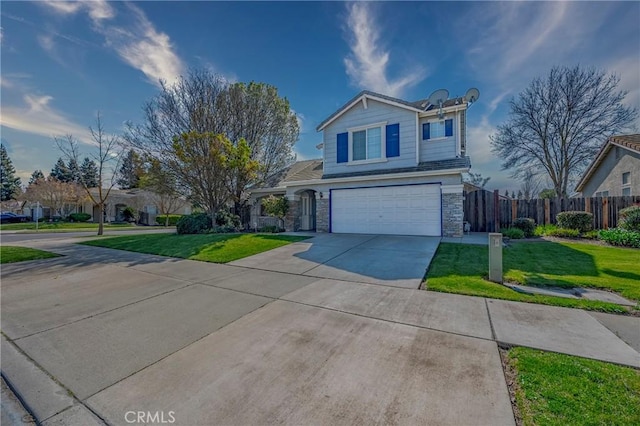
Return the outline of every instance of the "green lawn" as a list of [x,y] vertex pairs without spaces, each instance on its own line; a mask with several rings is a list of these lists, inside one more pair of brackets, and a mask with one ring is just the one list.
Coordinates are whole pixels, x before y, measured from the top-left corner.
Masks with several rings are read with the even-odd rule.
[[30,248],[14,246],[6,246],[4,245],[0,247],[0,264],[11,263],[31,260],[46,259],[60,256],[57,254],[45,251]]
[[81,244],[159,255],[218,263],[224,263],[239,259],[266,251],[295,242],[303,240],[308,237],[266,234],[208,234],[188,235],[166,234],[147,234],[143,235],[122,236],[106,238],[84,242]]
[[[98,223],[68,222],[55,222],[51,223],[43,222],[38,224],[38,230],[56,231],[61,230],[97,230],[98,226]],[[18,223],[4,224],[0,225],[0,230],[36,230],[36,222],[27,222],[25,223]],[[123,224],[104,224],[104,229],[111,229],[132,228],[133,225],[127,223]]]
[[516,403],[524,425],[640,425],[640,372],[631,368],[588,359],[519,347],[508,351],[507,360],[510,368],[516,373],[515,384]]
[[[518,242],[503,250],[504,281],[536,286],[577,287],[589,287],[612,290],[631,300],[640,301],[640,275],[637,271],[640,264],[640,250],[576,243],[534,242]],[[615,304],[597,301],[564,298],[549,296],[522,294],[501,285],[490,282],[485,279],[488,274],[488,250],[487,246],[441,243],[427,274],[427,289],[438,291],[544,304],[580,308],[610,312],[626,312],[625,308]]]

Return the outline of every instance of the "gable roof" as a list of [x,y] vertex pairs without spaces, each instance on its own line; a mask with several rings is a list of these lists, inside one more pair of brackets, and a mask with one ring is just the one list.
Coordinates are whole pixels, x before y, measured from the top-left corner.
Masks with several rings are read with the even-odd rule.
[[[411,102],[374,92],[373,91],[363,90],[351,99],[328,117],[317,126],[316,130],[320,131],[364,98],[371,99],[387,104],[392,105],[418,113],[432,110],[438,106],[434,105],[429,105],[428,99],[423,99]],[[461,104],[463,103],[463,98],[453,98],[443,102],[443,107],[448,107]]]
[[287,182],[306,180],[321,179],[323,172],[323,159],[314,159],[310,160],[298,161],[268,177],[263,184],[257,188],[274,188],[283,186]]
[[614,145],[633,152],[640,153],[640,134],[633,134],[629,135],[611,136],[603,145],[593,161],[587,169],[575,189],[577,192],[581,192],[584,186],[595,172]]

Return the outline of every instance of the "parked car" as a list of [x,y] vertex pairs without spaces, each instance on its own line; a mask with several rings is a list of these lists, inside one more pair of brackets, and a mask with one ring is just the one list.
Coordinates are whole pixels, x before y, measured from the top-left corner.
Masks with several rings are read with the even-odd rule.
[[27,222],[31,220],[30,216],[16,214],[12,212],[3,212],[1,213],[0,214],[0,223],[12,223]]

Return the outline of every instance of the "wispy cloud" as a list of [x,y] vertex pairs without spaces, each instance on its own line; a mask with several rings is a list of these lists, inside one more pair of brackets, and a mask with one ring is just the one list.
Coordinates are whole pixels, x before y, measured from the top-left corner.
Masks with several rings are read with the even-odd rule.
[[65,1],[47,0],[42,3],[60,15],[72,15],[82,10],[86,11],[95,24],[105,19],[112,19],[115,15],[115,11],[106,0],[78,1]]
[[[49,1],[42,3],[56,13],[63,16],[86,12],[93,22],[93,30],[105,37],[105,45],[114,51],[124,62],[143,73],[151,84],[158,85],[160,80],[172,82],[183,73],[185,67],[167,34],[156,29],[141,9],[131,3],[124,3],[127,9],[125,13],[118,15],[117,10],[104,0],[85,2],[67,2]],[[41,44],[45,50],[53,48],[53,40],[49,43]]]
[[88,127],[78,125],[51,106],[52,97],[46,95],[40,96],[33,94],[25,94],[23,98],[24,103],[23,107],[3,106],[2,113],[0,117],[0,125],[17,130],[48,137],[60,136],[71,134],[82,142],[89,145],[93,144]]
[[395,97],[401,97],[405,90],[417,84],[426,77],[425,69],[417,67],[413,69],[406,70],[404,74],[392,79],[387,75],[390,55],[381,42],[379,29],[381,25],[376,22],[370,4],[363,2],[355,2],[347,5],[348,16],[346,24],[351,52],[344,60],[346,71],[352,82],[357,87],[371,90]]

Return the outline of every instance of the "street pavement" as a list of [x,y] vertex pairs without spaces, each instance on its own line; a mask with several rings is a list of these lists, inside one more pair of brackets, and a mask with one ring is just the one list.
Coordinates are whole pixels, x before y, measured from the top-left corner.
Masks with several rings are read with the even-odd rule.
[[[293,244],[227,266],[76,245],[71,238],[46,239],[21,243],[63,254],[60,258],[2,266],[2,374],[41,423],[64,425],[170,423],[183,425],[238,424],[471,424],[511,425],[515,423],[498,349],[499,344],[526,346],[640,367],[640,355],[633,331],[640,329],[640,318],[597,316],[577,310],[422,291],[417,289],[416,274],[423,273],[438,243],[431,238],[334,235],[325,235]],[[362,252],[369,263],[393,263],[390,259],[410,258],[421,264],[391,277],[363,267]]]

